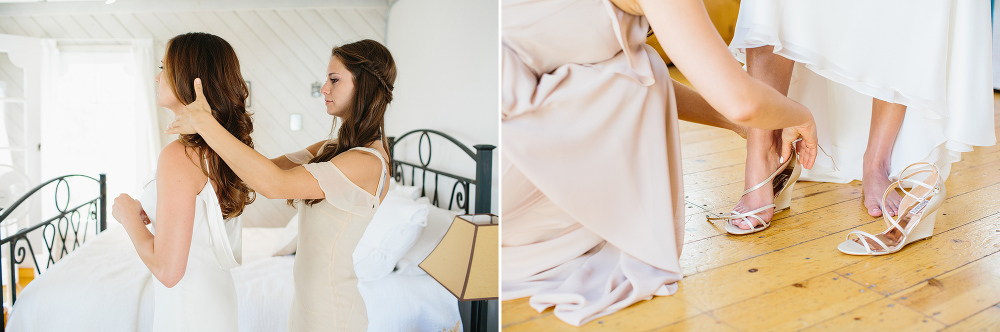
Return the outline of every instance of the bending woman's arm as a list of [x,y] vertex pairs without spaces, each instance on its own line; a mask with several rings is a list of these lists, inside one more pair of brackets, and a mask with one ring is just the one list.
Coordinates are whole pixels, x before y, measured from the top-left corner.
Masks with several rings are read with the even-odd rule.
[[[791,141],[787,136],[803,135],[804,140],[798,151],[804,155],[803,165],[809,167],[815,158],[817,145],[813,117],[807,108],[783,95],[769,86],[750,77],[736,61],[713,25],[701,0],[611,0],[615,5],[630,14],[644,15],[654,30],[662,48],[708,104],[735,124],[763,129],[775,129],[792,128],[785,130],[786,141]],[[783,157],[789,154],[784,150]]]
[[662,47],[674,63],[710,105],[731,120],[739,124],[762,129],[778,129],[803,125],[812,121],[812,117],[808,109],[786,97],[767,85],[750,77],[734,58],[710,21],[702,1],[698,0],[619,0],[614,2],[624,10],[645,16],[655,32]]

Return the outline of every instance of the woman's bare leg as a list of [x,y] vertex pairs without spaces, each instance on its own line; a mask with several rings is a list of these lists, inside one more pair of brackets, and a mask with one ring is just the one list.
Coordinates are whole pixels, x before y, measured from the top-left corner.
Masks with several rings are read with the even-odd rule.
[[885,203],[887,211],[881,211],[880,202],[886,189],[891,183],[888,179],[890,175],[890,159],[895,140],[902,124],[906,110],[906,106],[892,103],[873,98],[871,123],[868,143],[863,159],[863,176],[862,180],[864,200],[864,205],[871,216],[878,217],[887,212],[890,216],[895,216],[901,200],[900,196],[894,191],[888,195]]
[[[779,166],[781,130],[764,130],[752,128],[747,128],[747,154],[744,186],[745,190],[765,180]],[[750,76],[767,84],[783,94],[787,95],[794,62],[774,53],[772,46],[747,49],[747,71]],[[772,204],[775,199],[769,185],[742,196],[733,211],[740,212],[751,211],[765,205]],[[773,208],[757,213],[759,217],[769,221],[773,216]],[[734,223],[742,229],[750,229],[749,225],[744,222]],[[749,218],[756,225],[760,223],[755,219]]]

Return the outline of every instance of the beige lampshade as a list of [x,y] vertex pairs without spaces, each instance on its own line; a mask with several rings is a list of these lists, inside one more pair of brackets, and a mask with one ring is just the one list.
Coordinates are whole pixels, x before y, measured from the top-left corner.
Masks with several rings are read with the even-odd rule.
[[491,214],[479,214],[475,215],[461,215],[457,216],[442,240],[432,252],[418,265],[426,272],[462,301],[496,299],[498,295],[498,217]]

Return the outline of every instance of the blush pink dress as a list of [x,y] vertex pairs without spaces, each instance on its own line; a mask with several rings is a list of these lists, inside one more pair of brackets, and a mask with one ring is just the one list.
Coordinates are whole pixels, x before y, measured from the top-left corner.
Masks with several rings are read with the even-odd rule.
[[289,331],[367,331],[368,317],[364,300],[357,287],[358,279],[354,270],[352,254],[379,206],[381,194],[385,185],[387,169],[381,153],[371,148],[358,147],[354,149],[373,154],[382,162],[381,179],[374,195],[355,184],[331,161],[302,165],[316,179],[324,193],[324,200],[311,206],[300,203],[298,243],[293,272],[295,286],[289,318]]
[[606,0],[503,0],[502,5],[502,239],[502,300],[531,296],[529,303],[538,312],[553,306],[556,317],[572,325],[580,325],[656,295],[668,295],[674,293],[682,276],[678,261],[683,241],[683,190],[677,116],[671,81],[665,64],[645,42],[648,24],[644,18],[625,13]]

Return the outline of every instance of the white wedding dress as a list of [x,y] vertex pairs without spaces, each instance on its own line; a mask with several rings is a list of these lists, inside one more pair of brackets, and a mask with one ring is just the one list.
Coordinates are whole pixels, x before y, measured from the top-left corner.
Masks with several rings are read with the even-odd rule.
[[[241,221],[239,217],[229,220],[224,220],[220,205],[211,181],[207,182],[196,198],[196,209],[190,250],[186,269],[183,277],[173,288],[167,288],[154,277],[154,296],[153,331],[159,332],[192,331],[238,331],[237,298],[235,285],[230,270],[240,265],[241,257]],[[155,235],[156,215],[156,183],[154,179],[145,186],[140,202],[153,224]]]
[[972,151],[974,146],[989,146],[995,144],[991,60],[991,22],[989,1],[885,0],[798,1],[794,0],[743,0],[730,49],[745,64],[745,49],[772,45],[775,53],[795,61],[788,96],[809,108],[816,120],[819,143],[830,154],[839,170],[835,170],[830,159],[820,155],[813,170],[803,170],[802,180],[833,182],[861,181],[863,158],[868,138],[873,97],[908,107],[892,153],[890,175],[915,162],[925,161],[937,164],[945,177],[949,172],[951,163],[960,160],[960,153]]

